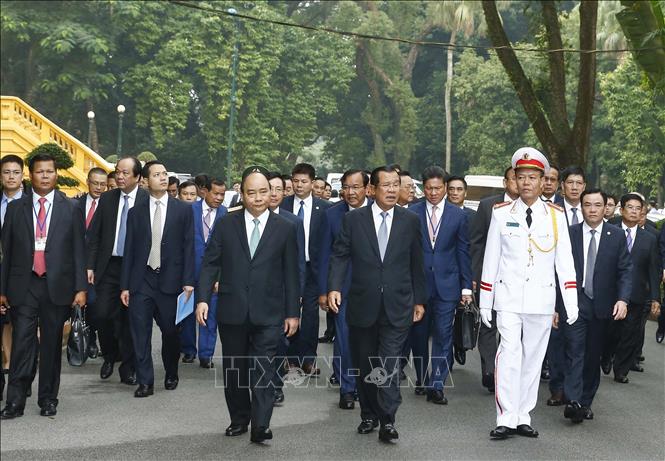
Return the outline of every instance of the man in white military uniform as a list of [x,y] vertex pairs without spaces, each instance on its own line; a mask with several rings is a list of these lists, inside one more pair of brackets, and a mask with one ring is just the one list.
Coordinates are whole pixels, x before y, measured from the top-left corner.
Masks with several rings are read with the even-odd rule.
[[516,201],[495,204],[488,234],[482,274],[480,304],[482,320],[489,328],[493,309],[497,312],[497,325],[501,338],[495,361],[495,398],[497,414],[497,427],[489,434],[492,439],[504,439],[513,434],[537,438],[538,432],[531,427],[530,412],[536,405],[541,365],[546,352],[555,308],[556,273],[561,285],[569,324],[574,323],[578,316],[576,276],[567,224],[563,210],[557,205],[540,201],[544,175],[549,171],[549,163],[543,154],[532,148],[526,147],[517,150],[512,158],[512,165],[515,170],[519,197]]

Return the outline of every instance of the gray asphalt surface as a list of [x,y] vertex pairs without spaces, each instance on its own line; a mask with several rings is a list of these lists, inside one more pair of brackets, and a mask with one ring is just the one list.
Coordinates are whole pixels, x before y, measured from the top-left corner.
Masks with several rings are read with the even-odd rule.
[[[665,345],[655,344],[655,322],[648,322],[645,349],[645,373],[630,372],[630,384],[614,383],[610,376],[603,376],[594,406],[595,420],[573,425],[563,418],[563,407],[546,407],[547,383],[541,383],[539,403],[532,415],[532,424],[541,433],[538,439],[514,438],[504,441],[490,441],[488,435],[495,424],[494,398],[480,384],[480,366],[477,351],[470,352],[465,366],[455,366],[452,376],[453,385],[445,391],[450,403],[446,406],[433,405],[414,395],[412,388],[402,388],[403,402],[396,418],[400,439],[392,446],[380,443],[376,432],[364,436],[356,433],[360,410],[346,411],[338,409],[338,388],[325,388],[330,371],[324,370],[321,377],[311,379],[307,386],[286,389],[286,403],[274,412],[271,426],[275,438],[261,446],[249,443],[249,435],[231,438],[222,435],[229,421],[220,379],[215,378],[221,367],[218,359],[214,370],[202,370],[197,364],[180,364],[180,387],[170,392],[163,389],[163,369],[159,356],[160,340],[156,333],[153,338],[153,353],[156,365],[155,395],[145,399],[133,399],[133,388],[120,383],[117,373],[103,383],[98,374],[102,359],[90,360],[81,368],[69,367],[64,356],[58,415],[53,418],[40,417],[35,396],[28,400],[24,417],[0,423],[0,454],[3,460],[67,459],[133,459],[178,460],[218,459],[525,459],[665,459]],[[320,346],[319,355],[332,355],[332,345]]]

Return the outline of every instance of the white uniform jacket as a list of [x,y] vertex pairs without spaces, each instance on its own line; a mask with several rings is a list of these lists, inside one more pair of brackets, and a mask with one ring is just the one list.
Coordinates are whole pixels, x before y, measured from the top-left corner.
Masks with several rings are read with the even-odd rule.
[[488,234],[483,266],[480,295],[480,308],[524,314],[553,314],[556,300],[556,286],[555,271],[559,278],[565,307],[569,315],[578,310],[575,269],[567,223],[564,212],[559,206],[538,200],[532,207],[532,225],[528,227],[526,221],[527,205],[519,198],[513,202],[502,203],[495,205]]

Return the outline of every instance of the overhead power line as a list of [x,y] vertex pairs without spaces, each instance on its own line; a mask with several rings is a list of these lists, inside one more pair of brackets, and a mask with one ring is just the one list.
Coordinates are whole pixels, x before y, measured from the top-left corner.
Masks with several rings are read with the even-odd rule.
[[445,42],[415,40],[398,37],[390,37],[346,31],[325,27],[319,27],[278,20],[267,19],[240,13],[233,13],[197,3],[178,0],[168,0],[175,5],[205,11],[220,15],[243,19],[251,21],[303,29],[318,32],[322,32],[344,36],[364,39],[386,41],[428,47],[469,49],[491,51],[496,51],[504,49],[510,49],[517,51],[540,53],[562,53],[594,54],[609,53],[638,52],[665,49],[664,47],[637,48],[630,48],[611,50],[598,49],[586,50],[569,48],[553,49],[545,49],[530,47],[496,46],[489,46],[469,45]]

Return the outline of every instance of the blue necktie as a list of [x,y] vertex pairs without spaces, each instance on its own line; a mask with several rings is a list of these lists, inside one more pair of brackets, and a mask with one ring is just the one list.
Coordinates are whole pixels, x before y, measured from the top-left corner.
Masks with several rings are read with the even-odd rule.
[[382,220],[379,228],[378,235],[378,242],[381,260],[383,261],[385,254],[387,246],[388,240],[388,233],[386,219],[389,213],[384,211],[385,212],[381,212]]
[[629,228],[627,228],[626,231],[627,241],[627,245],[629,253],[632,252],[633,241],[631,233]]
[[250,257],[253,258],[260,241],[260,231],[259,227],[260,221],[258,218],[253,219],[254,227],[250,237],[249,248],[250,253]]
[[302,199],[300,202],[300,208],[297,214],[297,216],[299,219],[304,220],[304,205],[305,203]]
[[571,208],[571,210],[573,214],[571,225],[574,225],[579,224],[579,219],[577,213],[577,208]]
[[129,209],[128,200],[129,196],[126,194],[123,195],[124,200],[123,209],[122,207],[120,225],[118,235],[117,252],[118,256],[124,256],[124,251],[126,232],[126,226],[128,210]]

